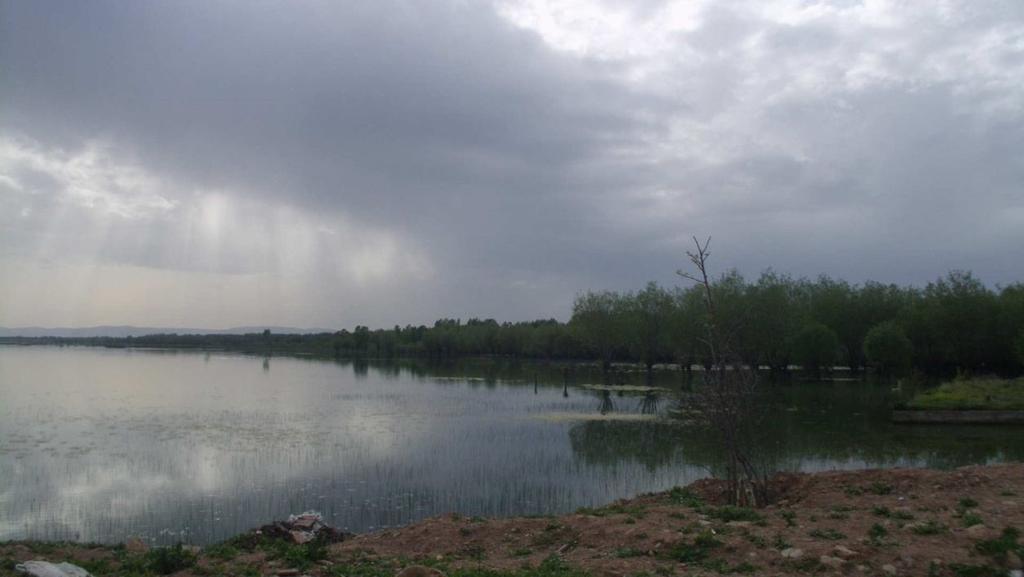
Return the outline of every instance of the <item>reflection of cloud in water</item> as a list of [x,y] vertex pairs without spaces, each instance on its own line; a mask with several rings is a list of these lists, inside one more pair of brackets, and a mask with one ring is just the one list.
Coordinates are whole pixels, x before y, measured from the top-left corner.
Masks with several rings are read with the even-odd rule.
[[[322,510],[333,524],[355,530],[400,524],[452,510],[479,516],[561,512],[680,484],[704,475],[715,461],[714,447],[677,424],[643,413],[648,400],[641,391],[594,391],[567,387],[566,377],[557,370],[534,386],[534,368],[479,369],[485,380],[467,379],[463,368],[439,369],[446,380],[434,379],[429,369],[363,366],[358,377],[354,365],[274,357],[272,371],[262,372],[262,358],[213,354],[170,354],[94,349],[0,349],[0,509],[0,538],[34,537],[115,540],[138,534],[172,542],[180,538],[198,542],[217,540],[290,513],[311,508]],[[802,407],[781,417],[782,462],[806,468],[991,459],[1023,450],[1021,434],[978,432],[940,441],[939,431],[894,430],[869,409],[888,402],[837,388],[827,392],[796,388],[780,405]],[[596,406],[607,393],[619,410],[601,415]],[[836,419],[837,413],[866,415]]]

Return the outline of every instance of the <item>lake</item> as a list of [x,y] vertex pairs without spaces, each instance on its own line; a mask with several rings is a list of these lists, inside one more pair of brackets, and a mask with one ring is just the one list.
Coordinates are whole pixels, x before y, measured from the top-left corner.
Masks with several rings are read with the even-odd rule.
[[[658,372],[655,384],[670,391],[654,395],[603,392],[586,387],[603,381],[594,368],[494,361],[467,361],[435,367],[416,363],[374,364],[216,353],[88,348],[0,346],[0,538],[117,542],[136,535],[154,544],[215,542],[292,513],[316,509],[334,526],[358,532],[400,525],[443,513],[489,516],[561,513],[683,484],[708,475],[717,464],[714,447],[667,415],[676,404],[672,393],[686,386],[683,372]],[[897,426],[888,422],[890,404],[908,392],[863,382],[769,384],[778,430],[771,435],[780,468],[796,470],[907,466],[941,467],[1024,459],[1024,431],[1018,427]],[[643,373],[622,373],[623,382],[643,384]]]

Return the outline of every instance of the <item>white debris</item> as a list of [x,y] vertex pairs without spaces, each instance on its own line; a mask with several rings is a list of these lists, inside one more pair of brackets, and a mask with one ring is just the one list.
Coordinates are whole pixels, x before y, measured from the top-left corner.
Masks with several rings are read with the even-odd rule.
[[24,563],[16,565],[16,570],[27,574],[32,577],[92,577],[85,569],[69,563],[64,562],[59,564],[55,564],[44,561],[28,561]]

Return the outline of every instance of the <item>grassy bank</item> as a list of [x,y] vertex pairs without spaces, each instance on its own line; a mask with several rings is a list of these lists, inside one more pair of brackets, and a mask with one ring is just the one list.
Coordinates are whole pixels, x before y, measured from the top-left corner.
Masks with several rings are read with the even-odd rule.
[[436,568],[453,577],[574,577],[622,575],[632,577],[740,574],[800,575],[835,574],[948,577],[995,577],[1020,566],[1024,548],[1024,464],[967,467],[951,471],[897,469],[781,475],[776,482],[779,500],[771,507],[755,510],[726,506],[719,501],[724,487],[716,481],[702,481],[686,487],[559,516],[488,519],[446,515],[396,529],[361,535],[333,545],[298,545],[249,534],[204,549],[174,548],[143,550],[139,547],[12,542],[0,544],[0,574],[12,575],[15,563],[31,559],[73,562],[100,576],[153,577],[308,575],[312,577],[387,577],[414,563]]
[[905,408],[915,410],[1024,410],[1024,378],[1009,380],[993,378],[979,378],[975,379],[960,379],[943,384],[936,388],[919,394],[906,404]]

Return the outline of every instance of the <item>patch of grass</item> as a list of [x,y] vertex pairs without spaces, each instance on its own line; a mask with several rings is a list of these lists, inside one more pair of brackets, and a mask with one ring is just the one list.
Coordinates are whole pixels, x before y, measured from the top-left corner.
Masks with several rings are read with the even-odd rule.
[[990,565],[971,565],[954,563],[949,566],[952,572],[955,577],[1005,577],[1006,571]]
[[724,545],[720,540],[716,539],[712,533],[705,531],[698,535],[692,542],[680,541],[675,544],[666,552],[666,556],[671,559],[681,562],[700,562],[706,560],[709,556],[711,551]]
[[877,516],[882,517],[888,518],[892,516],[892,511],[888,507],[882,506],[877,506],[872,509],[872,513]]
[[787,561],[787,564],[794,569],[801,572],[816,573],[820,571],[823,567],[823,566],[817,558],[811,557],[806,557],[800,559]]
[[878,544],[885,538],[888,536],[889,532],[884,526],[878,523],[875,523],[869,528],[868,533],[869,540],[873,543]]
[[[113,572],[109,558],[101,558],[97,559],[88,559],[75,561],[75,564],[81,567],[93,575],[108,575],[113,573]],[[13,564],[9,569],[14,570]]]
[[989,378],[959,379],[943,384],[936,388],[919,394],[907,403],[907,408],[919,410],[1024,410],[1024,377],[1012,380]]
[[644,556],[646,553],[642,550],[636,548],[628,547],[620,548],[614,551],[614,556],[618,558],[630,558]]
[[965,512],[961,517],[961,522],[964,527],[969,527],[977,525],[983,524],[983,520],[980,516],[975,513],[971,512]]
[[809,532],[809,536],[820,539],[831,540],[838,540],[845,539],[846,535],[834,529],[828,528],[830,529],[814,529]]
[[681,487],[673,487],[668,493],[668,497],[673,504],[682,505],[693,508],[698,508],[704,505],[704,500],[688,489]]
[[1020,531],[1013,527],[1005,527],[999,538],[981,541],[975,545],[975,549],[979,552],[986,555],[1001,557],[1012,551],[1017,552],[1023,548],[1016,542],[1020,535]]
[[791,547],[791,545],[785,538],[781,533],[777,533],[774,538],[772,543],[773,547],[779,550],[787,549]]
[[894,488],[891,484],[876,481],[864,488],[865,492],[875,495],[888,495],[893,492]]
[[515,557],[522,557],[531,555],[534,551],[532,549],[523,547],[524,548],[517,548],[510,551],[510,554]]
[[231,560],[238,556],[241,552],[239,549],[229,543],[220,543],[204,548],[203,552],[205,556],[225,561]]
[[780,511],[780,515],[785,521],[787,527],[795,527],[796,525],[795,521],[796,517],[796,513],[789,509]]
[[548,547],[564,541],[574,541],[579,537],[573,530],[558,523],[549,523],[542,532],[538,533],[531,538],[531,544],[536,547]]
[[915,534],[925,536],[939,535],[947,532],[948,528],[944,525],[940,524],[933,520],[930,520],[926,522],[913,525],[911,531]]
[[845,512],[837,511],[832,511],[826,516],[830,519],[835,520],[845,520],[849,518],[849,514]]
[[958,506],[963,509],[968,509],[977,507],[980,504],[975,500],[966,496],[965,498],[961,498],[958,502]]
[[638,506],[630,506],[619,504],[615,504],[600,508],[590,508],[586,507],[578,509],[576,512],[583,515],[602,517],[621,514],[630,516],[636,519],[642,519],[646,514],[645,508]]
[[748,532],[743,533],[743,538],[758,548],[761,549],[767,548],[767,542],[765,538],[759,535]]
[[898,510],[894,511],[892,515],[894,519],[901,520],[913,520],[915,517],[911,512]]
[[195,565],[196,557],[193,553],[187,550],[180,544],[170,547],[161,547],[152,549],[144,555],[146,562],[147,568],[151,571],[160,575],[167,575],[178,572],[191,567]]
[[753,509],[742,507],[727,505],[722,507],[710,508],[705,512],[708,516],[725,522],[738,521],[757,522],[763,520],[763,517]]

